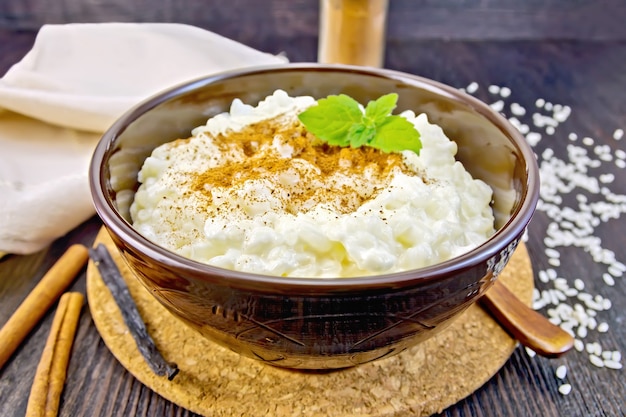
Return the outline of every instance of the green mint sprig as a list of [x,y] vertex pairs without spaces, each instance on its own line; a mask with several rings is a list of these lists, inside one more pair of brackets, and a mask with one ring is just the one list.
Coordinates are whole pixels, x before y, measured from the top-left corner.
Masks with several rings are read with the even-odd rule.
[[344,94],[334,95],[318,100],[318,104],[310,107],[298,115],[299,119],[309,132],[331,145],[346,147],[370,146],[388,153],[409,150],[419,154],[421,147],[420,135],[412,123],[403,117],[390,114],[395,109],[398,97],[397,93],[391,93],[369,102],[363,112],[356,100]]

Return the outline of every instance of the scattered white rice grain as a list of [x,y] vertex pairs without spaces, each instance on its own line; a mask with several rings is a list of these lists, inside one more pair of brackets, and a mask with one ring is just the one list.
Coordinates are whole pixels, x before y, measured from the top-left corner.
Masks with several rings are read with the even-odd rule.
[[563,330],[565,331],[573,337],[577,337],[576,336],[573,331],[573,328],[579,324],[572,320],[567,320],[569,321],[563,322],[558,326]]
[[522,116],[526,114],[526,109],[518,103],[511,103],[510,108],[511,113],[516,116]]
[[502,111],[504,107],[504,103],[502,100],[498,100],[498,101],[491,103],[490,106],[494,111],[500,112]]
[[530,130],[530,129],[528,125],[523,123],[516,117],[510,117],[508,120],[518,131],[524,135],[528,134]]
[[562,380],[565,379],[565,378],[567,374],[567,369],[565,365],[561,365],[556,369],[555,373],[556,377]]
[[602,161],[598,160],[590,160],[588,165],[592,168],[598,168],[602,165]]
[[569,305],[565,303],[562,303],[557,306],[557,311],[558,311],[563,314],[571,315],[573,312],[574,311],[572,307]]
[[582,140],[583,144],[587,146],[592,146],[594,143],[595,142],[593,138],[589,137],[584,137]]
[[559,318],[561,317],[550,317],[548,320],[553,324],[557,326],[559,326],[562,322],[563,321]]
[[602,356],[602,347],[599,342],[594,342],[593,347],[594,347],[594,351],[593,354],[599,357]]
[[555,239],[545,238],[544,240],[544,244],[548,247],[555,247],[559,245],[559,241],[558,243]]
[[536,301],[540,299],[540,291],[535,287],[532,292],[532,297],[533,301]]
[[585,305],[589,308],[596,311],[601,311],[605,310],[602,304],[597,302],[593,300],[587,300],[586,302],[585,300]]
[[558,305],[560,300],[559,299],[556,293],[557,292],[553,290],[549,290],[550,298],[551,303],[554,305]]
[[626,264],[624,264],[618,261],[616,261],[612,263],[611,267],[614,268],[615,268],[621,271],[626,272]]
[[548,262],[551,266],[557,267],[561,265],[561,263],[559,259],[557,258],[550,258],[549,257]]
[[[551,258],[559,258],[560,256],[560,252],[557,250],[550,248],[548,248],[544,250],[545,255]],[[565,279],[561,278],[560,280],[567,282]]]
[[601,345],[597,342],[595,342],[594,345],[594,350],[593,354],[599,357],[600,357],[602,353],[602,349]]
[[542,137],[540,133],[534,132],[530,132],[525,135],[527,141],[530,145],[534,147],[538,144]]
[[566,383],[559,386],[558,391],[563,395],[569,395],[572,389],[572,388],[571,384],[567,383]]
[[600,323],[599,323],[597,327],[597,331],[600,333],[604,333],[608,332],[609,328],[609,327],[608,323],[604,322]]
[[600,183],[601,182],[607,184],[607,183],[611,183],[613,182],[615,178],[613,174],[609,173],[607,174],[603,174],[599,176]]
[[597,155],[608,154],[611,152],[611,148],[607,145],[599,145],[594,148],[594,153]]
[[612,265],[608,267],[608,273],[615,277],[619,277],[623,276],[624,271],[619,269],[620,268],[615,267],[615,265]]
[[575,332],[574,333],[573,328],[569,328],[571,327],[561,325],[562,330],[563,330],[569,334],[570,336],[575,338],[577,336]]
[[554,150],[551,148],[547,148],[543,151],[542,156],[542,158],[545,159],[549,159],[553,157],[554,155]]
[[577,194],[576,196],[576,200],[580,203],[586,203],[588,200],[587,196],[586,196],[583,194]]
[[507,119],[516,129],[522,133],[521,128],[522,124],[520,120],[515,117],[511,117]]
[[586,325],[588,325],[587,326],[589,330],[593,330],[596,329],[597,325],[597,321],[594,317],[590,317]]
[[610,154],[603,154],[599,156],[600,161],[609,162],[613,160],[613,156]]
[[569,106],[565,106],[555,105],[554,107],[554,111],[553,115],[554,119],[561,123],[566,121],[569,117],[571,113],[571,109]]
[[559,124],[556,120],[549,116],[543,114],[537,113],[533,113],[532,117],[534,126],[539,127],[539,128],[549,126],[555,127]]
[[524,135],[525,135],[530,132],[530,127],[526,124],[523,123],[519,125],[518,130]]
[[563,291],[560,289],[556,289],[555,288],[554,293],[559,300],[561,301],[565,301],[567,298]]
[[615,285],[615,281],[613,277],[613,276],[608,273],[604,273],[602,277],[606,285],[611,286],[611,287]]
[[[533,309],[547,309],[549,319],[574,336],[574,347],[579,353],[586,350],[594,366],[621,369],[621,354],[617,351],[604,351],[599,342],[584,343],[590,332],[604,333],[609,331],[609,326],[602,318],[603,312],[611,308],[611,300],[585,291],[585,282],[579,278],[569,280],[558,276],[557,270],[561,263],[561,249],[568,247],[582,249],[592,257],[593,261],[606,267],[608,271],[597,278],[608,287],[614,287],[618,278],[626,274],[626,265],[616,260],[616,253],[602,247],[600,238],[594,235],[596,228],[613,219],[619,219],[626,210],[626,196],[615,193],[610,188],[615,182],[616,176],[622,174],[591,172],[607,163],[622,169],[626,168],[626,149],[613,149],[608,145],[597,145],[592,137],[570,132],[568,136],[567,154],[563,160],[549,146],[540,151],[536,150],[542,181],[537,209],[545,213],[550,222],[543,237],[544,253],[550,268],[538,271],[538,280],[547,285],[552,281],[553,289],[533,290]],[[508,110],[508,121],[523,134],[529,144],[534,147],[546,136],[555,135],[558,127],[570,117],[572,110],[569,106],[548,102],[542,98],[536,98],[535,103],[536,111],[528,108],[533,125],[524,125],[520,118],[530,115],[528,110],[512,99],[506,106],[501,99],[490,105],[497,111]],[[510,95],[510,88],[489,85],[489,92],[504,99]],[[558,390],[566,396],[571,390],[571,384],[562,384]],[[616,129],[613,133],[614,140],[621,140],[624,134],[623,129]],[[576,197],[573,207],[566,203],[564,196]],[[560,379],[566,377],[568,369],[559,367],[557,372],[565,372]],[[528,355],[534,357],[536,352],[526,348]],[[479,89],[477,84],[471,89]]]
[[562,290],[566,289],[569,287],[566,279],[564,278],[558,277],[560,278],[555,279],[554,284],[555,288]]
[[531,358],[536,356],[536,352],[530,348],[526,347],[525,346],[525,350],[528,356],[531,357]]
[[471,82],[466,88],[467,93],[473,94],[474,93],[478,90],[479,86],[478,83],[474,82]]
[[594,354],[590,354],[589,357],[590,362],[595,366],[600,368],[604,367],[604,361],[598,356]]
[[584,344],[581,339],[576,338],[574,341],[574,349],[579,352],[583,352],[584,348]]
[[578,319],[578,323],[579,327],[587,327],[588,324],[590,319],[590,316],[585,314],[579,315],[581,314],[578,314],[574,316],[576,317],[574,318]]

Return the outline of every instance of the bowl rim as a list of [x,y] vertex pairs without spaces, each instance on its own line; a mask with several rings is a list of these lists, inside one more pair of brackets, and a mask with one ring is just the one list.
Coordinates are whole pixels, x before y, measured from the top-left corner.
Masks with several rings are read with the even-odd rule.
[[[135,105],[118,118],[104,133],[95,147],[89,167],[89,184],[93,202],[97,213],[108,230],[121,238],[125,244],[162,264],[175,270],[182,270],[201,280],[222,281],[229,286],[277,292],[283,291],[326,292],[404,288],[412,285],[428,283],[455,272],[464,271],[503,253],[511,242],[518,243],[534,213],[539,197],[539,170],[533,150],[521,134],[506,118],[482,101],[460,90],[437,81],[420,76],[395,70],[337,64],[301,63],[282,64],[258,66],[220,72],[183,82],[156,93]],[[114,141],[138,118],[147,111],[165,102],[210,84],[241,76],[256,75],[268,72],[289,72],[293,71],[345,72],[383,78],[402,82],[463,103],[491,122],[507,136],[513,138],[513,144],[524,158],[527,178],[526,189],[521,198],[521,205],[511,218],[486,241],[472,250],[450,259],[430,266],[391,273],[365,276],[327,278],[283,277],[244,272],[222,268],[190,259],[162,247],[150,241],[133,228],[105,196],[104,192],[106,180],[102,166],[105,156],[110,150]],[[202,277],[205,272],[212,277]]]

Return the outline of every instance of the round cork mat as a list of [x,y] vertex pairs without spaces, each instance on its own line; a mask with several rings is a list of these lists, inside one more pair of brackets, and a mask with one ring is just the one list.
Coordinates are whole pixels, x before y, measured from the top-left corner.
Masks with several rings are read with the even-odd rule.
[[[492,377],[507,361],[517,344],[490,316],[477,305],[470,307],[444,331],[426,341],[395,356],[347,369],[322,373],[297,371],[278,368],[238,355],[202,337],[194,330],[183,325],[153,298],[128,269],[105,231],[101,231],[95,242],[105,244],[118,264],[150,333],[165,359],[178,365],[180,372],[172,381],[154,374],[144,361],[126,327],[116,304],[93,263],[89,264],[87,272],[87,296],[93,320],[106,345],[121,364],[142,383],[168,400],[195,413],[206,416],[340,416],[353,417],[428,416],[438,412],[470,395]],[[530,305],[533,289],[533,273],[528,253],[522,243],[499,279],[523,301]]]

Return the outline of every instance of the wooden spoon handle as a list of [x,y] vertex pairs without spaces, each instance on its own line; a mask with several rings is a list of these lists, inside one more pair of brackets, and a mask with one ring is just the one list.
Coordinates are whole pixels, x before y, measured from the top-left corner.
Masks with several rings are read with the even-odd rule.
[[559,327],[553,324],[545,317],[523,303],[500,282],[496,280],[493,285],[479,301],[511,335],[523,345],[543,356],[550,357],[558,357],[570,350],[574,343],[574,338],[568,333]]

